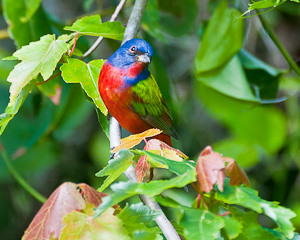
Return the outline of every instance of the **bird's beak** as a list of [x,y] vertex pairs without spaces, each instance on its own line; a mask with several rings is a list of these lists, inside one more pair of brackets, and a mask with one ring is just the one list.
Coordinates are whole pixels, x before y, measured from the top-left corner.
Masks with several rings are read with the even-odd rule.
[[138,55],[137,57],[137,61],[147,64],[149,64],[151,62],[151,58],[146,54],[141,54],[143,55]]

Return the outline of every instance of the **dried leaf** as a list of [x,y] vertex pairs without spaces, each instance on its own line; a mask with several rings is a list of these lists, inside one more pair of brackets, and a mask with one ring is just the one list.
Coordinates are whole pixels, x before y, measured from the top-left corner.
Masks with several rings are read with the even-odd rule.
[[219,190],[223,192],[223,188],[225,177],[225,164],[223,160],[223,158],[221,154],[212,152],[212,151],[211,147],[206,147],[202,153],[200,155],[196,165],[197,177],[197,181],[198,191],[201,192],[210,192],[213,188],[214,184],[217,184]]
[[243,183],[247,186],[251,185],[250,184],[249,180],[246,173],[244,171],[237,163],[234,159],[226,157],[224,157],[223,160],[228,163],[225,168],[226,172],[230,179],[230,185],[234,186],[235,185],[240,185]]
[[63,218],[69,213],[75,210],[81,210],[85,209],[87,205],[94,205],[95,208],[103,201],[100,199],[108,194],[97,192],[96,190],[85,184],[75,184],[70,182],[66,182],[59,186],[51,195],[36,215],[27,229],[24,234],[22,240],[29,240],[34,239],[39,240],[43,240],[52,238],[59,239],[61,232],[63,228]]
[[155,136],[161,133],[162,131],[158,129],[150,129],[139,134],[131,135],[128,137],[121,139],[121,144],[113,149],[111,152],[113,153],[117,153],[120,150],[126,148],[124,149],[129,149],[137,145],[142,141],[147,138]]

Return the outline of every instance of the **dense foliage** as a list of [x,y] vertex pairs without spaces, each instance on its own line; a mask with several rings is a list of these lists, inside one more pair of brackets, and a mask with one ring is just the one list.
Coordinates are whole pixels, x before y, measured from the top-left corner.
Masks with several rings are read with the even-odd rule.
[[[128,0],[116,22],[106,21],[117,5],[117,1],[67,1],[63,7],[61,1],[19,0],[2,0],[2,13],[10,39],[5,29],[1,32],[0,59],[0,141],[0,179],[1,187],[0,210],[1,236],[6,239],[42,237],[56,239],[85,239],[93,237],[115,239],[163,239],[163,235],[153,220],[160,214],[139,203],[138,194],[148,195],[160,203],[179,234],[189,239],[297,239],[300,224],[299,179],[299,113],[298,98],[300,69],[293,59],[300,51],[298,26],[300,13],[297,1],[258,1],[246,6],[243,1],[149,0],[138,37],[146,39],[153,46],[155,53],[150,67],[170,108],[180,138],[172,148],[158,141],[144,139],[159,133],[155,130],[124,139],[115,158],[109,160],[110,155],[107,110],[101,99],[97,88],[99,72],[106,58],[120,45],[133,2]],[[272,29],[272,25],[296,32],[283,45]],[[128,182],[122,174],[134,162],[139,182]],[[91,56],[82,56],[99,36],[106,38]],[[256,9],[270,10],[276,8],[267,14],[245,18]],[[155,168],[153,180],[147,183],[150,166]],[[28,192],[43,203],[45,199],[39,192],[49,197],[42,207]],[[136,147],[143,139],[146,143],[145,148]],[[86,182],[78,185],[70,182]],[[285,49],[291,50],[292,58]],[[56,224],[49,224],[54,219]]]

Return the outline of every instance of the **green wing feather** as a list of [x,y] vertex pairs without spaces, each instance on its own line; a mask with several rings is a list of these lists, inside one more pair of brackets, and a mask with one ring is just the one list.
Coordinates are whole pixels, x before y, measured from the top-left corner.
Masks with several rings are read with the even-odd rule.
[[132,110],[136,112],[144,121],[154,128],[157,128],[161,130],[166,134],[171,136],[175,138],[179,138],[178,137],[175,130],[172,126],[172,121],[169,110],[163,98],[159,88],[151,73],[148,78],[140,81],[135,85],[131,87],[132,93],[132,99],[131,106]]

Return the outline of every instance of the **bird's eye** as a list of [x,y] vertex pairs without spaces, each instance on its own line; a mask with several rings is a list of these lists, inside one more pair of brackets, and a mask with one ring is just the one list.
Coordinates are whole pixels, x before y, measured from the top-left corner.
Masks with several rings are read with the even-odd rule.
[[128,50],[132,53],[136,53],[137,49],[135,46],[133,46]]

